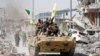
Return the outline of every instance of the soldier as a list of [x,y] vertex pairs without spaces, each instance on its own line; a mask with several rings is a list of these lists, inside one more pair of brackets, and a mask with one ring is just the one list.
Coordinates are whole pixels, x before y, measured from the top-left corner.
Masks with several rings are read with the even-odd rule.
[[59,31],[60,33],[59,28],[56,23],[53,25],[53,34],[56,36],[58,36]]
[[37,24],[36,25],[36,29],[35,36],[37,36],[37,34],[41,33],[43,25],[43,21],[40,19],[39,19]]
[[52,34],[53,32],[53,28],[54,24],[52,19],[49,19],[48,23],[47,32],[47,36],[50,36],[54,34]]
[[47,29],[47,36],[51,36],[53,31],[52,25],[49,25]]
[[23,43],[23,47],[26,47],[26,37],[27,39],[26,34],[23,30],[21,34],[23,35],[21,35]]
[[45,19],[47,20],[43,22],[43,26],[42,31],[45,35],[46,30],[47,32],[47,27],[49,26],[49,22],[48,18]]
[[19,37],[19,32],[18,30],[15,34],[15,42],[16,46],[19,46],[20,36]]
[[1,31],[1,35],[2,39],[5,39],[6,35],[6,33],[4,29],[2,30]]

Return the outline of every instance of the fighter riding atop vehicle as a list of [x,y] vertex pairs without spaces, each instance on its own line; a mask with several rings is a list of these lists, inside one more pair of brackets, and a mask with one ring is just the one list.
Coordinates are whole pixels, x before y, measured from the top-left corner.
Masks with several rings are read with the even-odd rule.
[[[35,56],[42,55],[51,55],[52,54],[53,55],[55,53],[59,53],[60,56],[67,56],[65,55],[69,56],[73,56],[74,54],[75,47],[76,45],[76,41],[74,37],[69,37],[71,36],[65,35],[63,32],[63,35],[60,35],[59,32],[60,32],[59,28],[56,23],[53,22],[52,19],[47,19],[48,21],[43,22],[43,21],[39,19],[38,23],[41,25],[36,25],[37,27],[41,27],[36,29],[39,30],[39,34],[36,34],[36,36],[34,38],[35,54]],[[39,23],[41,21],[44,23]],[[42,33],[47,33],[45,34],[40,34]],[[45,26],[46,28],[44,28]],[[45,31],[43,30],[45,29]]]

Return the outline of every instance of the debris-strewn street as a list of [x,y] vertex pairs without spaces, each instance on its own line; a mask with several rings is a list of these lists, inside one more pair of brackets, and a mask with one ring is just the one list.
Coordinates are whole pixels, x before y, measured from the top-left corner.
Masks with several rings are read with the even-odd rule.
[[[34,50],[35,50],[33,46],[31,47],[30,48],[30,52],[29,50],[29,46],[27,41],[25,46],[24,44],[23,46],[23,36],[21,36],[25,34],[21,34],[24,32],[22,32],[19,34],[20,36],[19,46],[16,46],[15,43],[16,43],[14,37],[15,34],[11,33],[7,33],[7,31],[4,35],[0,35],[1,37],[6,35],[5,40],[4,38],[0,38],[0,53],[5,56],[7,56],[11,55],[9,56],[14,55],[20,55],[29,56],[29,55],[33,56],[34,54]],[[100,49],[100,37],[99,39],[100,33],[97,32],[97,33],[93,35],[89,35],[81,37],[83,39],[78,41],[77,40],[75,51],[74,56],[99,56],[100,54],[99,55]],[[26,36],[28,34],[27,32]]]
[[0,56],[100,56],[100,0],[0,0]]
[[[30,35],[34,34],[34,27],[33,27],[30,25],[26,27],[27,24],[26,23],[21,25],[16,24],[18,23],[22,20],[17,21],[19,20],[16,20],[16,23],[12,24],[11,21],[15,21],[13,20],[9,21],[9,19],[6,23],[6,20],[3,20],[3,24],[1,25],[3,25],[1,29],[0,30],[0,55],[3,56],[17,56],[15,55],[20,56],[29,56],[29,48],[27,47],[29,47],[27,42],[27,38],[29,34]],[[11,27],[8,26],[8,27],[4,25],[11,25],[9,26]],[[29,30],[26,30],[27,29]]]
[[[100,40],[99,42],[100,39],[99,38],[100,34],[98,32],[98,36],[94,35],[95,36],[89,36],[87,37],[89,42],[87,43],[83,42],[79,43],[77,43],[76,50],[76,54],[77,52],[88,56],[99,56],[100,54],[99,55],[100,49]],[[75,56],[76,56],[76,55],[75,54]]]

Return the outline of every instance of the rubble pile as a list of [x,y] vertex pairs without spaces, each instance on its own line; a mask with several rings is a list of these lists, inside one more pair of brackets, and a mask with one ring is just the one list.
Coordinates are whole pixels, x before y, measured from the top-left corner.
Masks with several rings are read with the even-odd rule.
[[90,54],[92,54],[94,56],[100,56],[100,55],[98,55],[100,52],[100,34],[99,33],[97,34],[92,37],[90,37],[89,42],[90,40],[89,46],[89,50]]
[[[79,55],[84,56],[100,56],[100,34],[99,33],[95,33],[97,34],[91,36],[89,35],[84,39],[88,39],[86,40],[78,42],[77,43],[76,45],[75,56],[81,56]],[[88,40],[88,43],[87,41]]]
[[3,39],[0,39],[0,53],[1,55],[3,51],[6,50],[9,52],[12,52],[14,47],[11,42],[11,41],[5,39],[1,40]]

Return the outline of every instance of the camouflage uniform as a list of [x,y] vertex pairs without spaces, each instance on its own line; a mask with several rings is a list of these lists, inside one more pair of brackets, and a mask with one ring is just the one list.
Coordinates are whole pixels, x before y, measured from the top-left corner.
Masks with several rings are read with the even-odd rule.
[[42,31],[43,33],[47,32],[47,29],[49,25],[49,22],[48,17],[45,22],[44,21]]
[[58,25],[53,23],[48,25],[50,26],[46,29],[48,29],[47,34],[47,36],[50,35],[48,36],[53,35],[58,36],[59,31],[59,27],[57,26]]
[[18,31],[15,35],[15,42],[16,46],[19,46],[20,36],[19,37],[19,33]]
[[23,42],[23,46],[26,46],[26,37],[27,39],[26,34],[25,32],[22,32],[22,36],[23,40],[22,38]]
[[50,18],[48,22],[47,32],[47,36],[51,36],[53,32],[53,24],[54,24],[52,20]]
[[37,34],[40,34],[42,30],[43,25],[43,21],[39,19],[37,24],[36,25],[36,29],[35,36],[37,36]]
[[52,25],[49,25],[48,29],[47,27],[47,36],[51,36],[53,31]]
[[56,36],[58,36],[59,30],[59,26],[58,28],[57,24],[54,24],[53,29],[53,34]]

